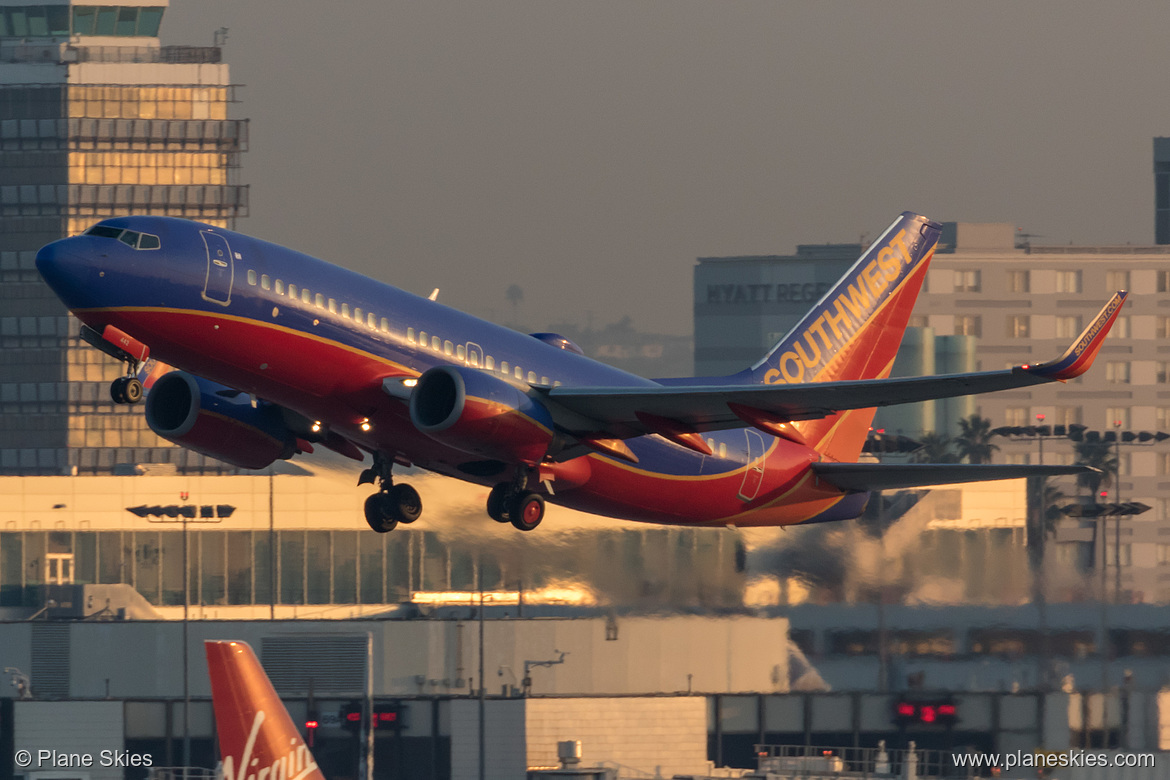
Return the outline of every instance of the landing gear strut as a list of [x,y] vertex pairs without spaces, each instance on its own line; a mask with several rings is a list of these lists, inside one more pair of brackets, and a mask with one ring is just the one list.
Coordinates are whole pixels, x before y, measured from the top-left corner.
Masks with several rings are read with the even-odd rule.
[[380,491],[369,496],[364,503],[364,513],[366,521],[375,532],[386,533],[392,530],[400,523],[409,524],[418,519],[422,511],[422,503],[418,492],[408,484],[393,484],[391,470],[393,464],[380,455],[376,454],[372,468],[364,470],[359,478],[359,485],[367,483],[378,483]]
[[493,487],[487,501],[487,512],[492,519],[500,523],[510,523],[517,529],[523,531],[533,531],[543,520],[545,509],[545,502],[542,495],[527,490],[528,474],[522,469],[512,483],[500,483]]

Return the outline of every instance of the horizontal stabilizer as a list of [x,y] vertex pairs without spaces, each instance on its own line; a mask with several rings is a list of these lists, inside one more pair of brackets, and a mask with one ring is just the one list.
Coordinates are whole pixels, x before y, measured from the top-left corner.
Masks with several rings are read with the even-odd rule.
[[1048,477],[1089,473],[1096,470],[1086,466],[1004,465],[855,463],[813,463],[812,468],[818,479],[844,490],[863,491],[925,487],[947,484],[1038,477]]

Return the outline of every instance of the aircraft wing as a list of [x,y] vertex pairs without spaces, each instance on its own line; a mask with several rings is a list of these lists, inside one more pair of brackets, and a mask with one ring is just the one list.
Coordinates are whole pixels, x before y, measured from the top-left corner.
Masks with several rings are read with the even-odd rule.
[[641,386],[635,387],[581,387],[561,386],[543,390],[554,418],[564,429],[575,432],[602,432],[622,438],[646,434],[701,432],[753,425],[775,432],[787,422],[825,417],[844,410],[877,407],[1011,389],[1075,378],[1089,369],[1128,293],[1116,292],[1067,351],[1055,360],[1033,365],[1022,365],[1003,370],[922,377],[773,385],[758,384]]
[[831,463],[813,463],[811,467],[818,478],[841,489],[861,491],[915,488],[947,484],[1043,476],[1048,477],[1092,472],[1097,470],[1086,466],[931,464]]

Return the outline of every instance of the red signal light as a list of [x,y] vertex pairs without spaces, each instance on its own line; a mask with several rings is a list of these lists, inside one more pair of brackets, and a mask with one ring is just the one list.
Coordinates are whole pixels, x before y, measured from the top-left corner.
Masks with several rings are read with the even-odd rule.
[[956,706],[953,704],[943,704],[938,706],[938,714],[941,716],[954,717],[957,713]]
[[318,728],[319,724],[317,720],[308,720],[305,724],[306,729],[314,729]]
[[927,705],[922,707],[920,716],[920,720],[924,723],[935,723],[937,715],[935,706]]
[[899,702],[897,705],[897,715],[901,717],[911,718],[915,716],[916,712],[915,706],[911,703],[907,702]]

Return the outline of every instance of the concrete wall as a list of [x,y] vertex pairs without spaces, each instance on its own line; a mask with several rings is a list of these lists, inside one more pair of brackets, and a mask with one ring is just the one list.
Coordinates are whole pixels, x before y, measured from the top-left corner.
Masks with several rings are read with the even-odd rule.
[[671,697],[667,698],[616,698],[528,699],[526,710],[527,758],[528,766],[557,766],[557,741],[578,740],[582,742],[582,766],[592,766],[604,762],[638,770],[633,776],[670,776],[705,772],[707,765],[707,702],[705,697]]
[[[124,744],[123,703],[119,701],[103,702],[41,702],[19,701],[15,704],[14,744],[17,749],[30,751],[33,757],[32,765],[15,767],[15,774],[43,772],[67,772],[71,774],[60,776],[87,777],[91,780],[123,780],[124,768],[101,765],[112,762],[113,754],[122,753]],[[37,756],[40,749],[68,755],[63,759],[44,761]],[[91,757],[92,766],[78,768],[69,754]],[[103,757],[102,751],[111,751]]]
[[[784,692],[787,688],[786,618],[727,617],[721,618],[687,617],[485,620],[484,667],[489,694],[522,688],[525,662],[555,660],[564,651],[564,663],[531,669],[532,693],[556,695],[611,695],[753,691]],[[249,642],[260,656],[264,637],[373,633],[375,695],[468,695],[478,684],[479,623],[472,621],[416,620],[386,621],[202,621],[189,623],[190,692],[195,697],[210,696],[203,645],[204,639],[235,639]],[[77,622],[69,625],[69,696],[77,698],[149,698],[182,697],[182,623],[181,622]],[[28,622],[0,623],[0,666],[15,666],[28,673],[31,666],[31,633]],[[0,686],[0,696],[13,696],[15,690]],[[316,690],[318,695],[361,692]]]

